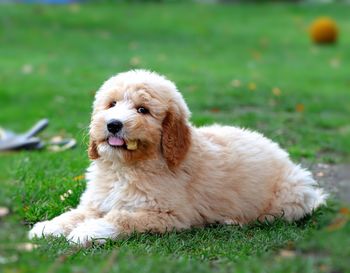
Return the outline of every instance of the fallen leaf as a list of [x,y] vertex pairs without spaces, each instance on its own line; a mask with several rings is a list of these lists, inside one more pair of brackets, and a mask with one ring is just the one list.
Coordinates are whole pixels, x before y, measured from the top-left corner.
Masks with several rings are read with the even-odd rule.
[[221,111],[219,108],[212,108],[210,111],[214,113],[217,113]]
[[300,112],[298,113],[304,112],[305,108],[304,104],[300,103],[298,103],[295,108],[296,112]]
[[295,251],[282,249],[281,251],[280,249],[279,255],[280,257],[287,258],[291,258],[296,256],[296,255]]
[[257,51],[253,51],[251,54],[254,59],[256,60],[260,60],[261,58],[261,53]]
[[5,216],[9,214],[9,209],[6,207],[0,207],[0,218]]
[[136,57],[132,57],[130,60],[130,65],[135,66],[139,65],[141,63],[141,59],[139,57],[135,56]]
[[253,82],[252,82],[248,84],[248,89],[251,91],[255,91],[256,89],[257,88],[255,83]]
[[21,69],[22,73],[25,74],[31,74],[33,71],[33,66],[30,64],[24,64]]
[[281,91],[280,88],[276,87],[275,86],[272,90],[272,93],[276,96],[280,96],[281,95]]
[[340,229],[344,227],[348,220],[344,217],[339,217],[335,219],[334,219],[331,224],[326,227],[327,231],[332,232]]
[[19,250],[30,252],[38,247],[38,245],[27,242],[28,243],[21,243],[16,245],[16,249]]
[[323,175],[325,174],[321,171],[317,173],[316,176],[321,177],[325,176]]
[[80,175],[75,177],[74,176],[73,181],[79,181],[84,179],[85,177],[85,175]]
[[49,140],[54,143],[61,142],[63,139],[63,137],[59,135],[55,135],[57,136],[54,136]]
[[71,139],[64,141],[64,139],[62,139],[62,142],[58,141],[58,139],[57,137],[57,141],[52,141],[50,147],[49,145],[48,150],[55,152],[61,152],[66,150],[71,149],[75,147],[77,143],[75,139]]
[[235,87],[236,88],[240,87],[241,85],[241,84],[240,80],[236,79],[235,79],[231,81],[231,86]]
[[261,37],[259,41],[260,46],[265,47],[267,47],[269,44],[269,39],[266,37]]
[[320,266],[318,267],[321,272],[328,272],[329,271],[329,267],[326,265],[324,264],[320,264],[322,265],[318,265]]
[[346,207],[343,207],[339,209],[339,213],[347,216],[350,216],[350,209]]
[[338,58],[332,58],[329,62],[329,66],[330,64],[331,68],[336,69],[340,67],[340,59]]

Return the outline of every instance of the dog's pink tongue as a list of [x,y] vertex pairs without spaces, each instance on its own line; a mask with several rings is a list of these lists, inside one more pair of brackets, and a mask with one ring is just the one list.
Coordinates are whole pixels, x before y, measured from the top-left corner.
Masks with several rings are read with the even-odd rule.
[[124,140],[121,138],[113,136],[110,136],[108,139],[108,143],[113,146],[120,146],[124,145]]

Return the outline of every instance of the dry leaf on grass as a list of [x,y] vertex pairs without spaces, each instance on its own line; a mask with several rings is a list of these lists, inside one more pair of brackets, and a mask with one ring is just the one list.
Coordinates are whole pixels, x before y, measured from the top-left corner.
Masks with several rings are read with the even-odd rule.
[[39,246],[37,245],[32,243],[26,242],[28,243],[21,243],[16,245],[16,249],[21,251],[25,251],[30,252],[37,248]]
[[221,111],[219,108],[212,108],[210,111],[213,113],[217,113]]
[[348,221],[349,220],[345,217],[337,217],[339,218],[335,218],[330,225],[328,225],[326,229],[328,230],[326,231],[332,232],[340,229],[343,228]]
[[339,68],[341,63],[340,64],[340,59],[338,58],[332,58],[329,62],[330,67],[334,69],[335,69]]
[[300,103],[298,103],[295,107],[295,111],[300,113],[305,111],[305,107],[304,104]]
[[236,88],[240,87],[241,85],[241,81],[237,79],[235,79],[231,81],[231,86],[235,87]]
[[135,66],[139,65],[141,63],[141,59],[138,57],[136,56],[131,58],[129,63],[131,64],[129,65]]
[[281,94],[281,89],[277,87],[274,87],[272,90],[273,95],[278,96],[282,95]]
[[85,175],[80,175],[75,177],[74,176],[73,181],[79,181],[84,179],[85,177]]
[[324,264],[322,264],[318,266],[318,269],[322,272],[328,272],[330,268],[328,268],[330,267]]
[[318,177],[323,177],[324,176],[324,172],[320,171],[321,172],[317,172],[316,175]]
[[343,207],[339,209],[339,213],[343,215],[350,216],[350,209],[346,207]]
[[5,216],[9,214],[9,209],[6,207],[0,207],[0,218]]
[[26,74],[31,74],[33,71],[33,66],[30,64],[24,64],[21,69],[22,73],[28,75]]
[[253,51],[251,54],[252,58],[256,60],[260,60],[261,58],[261,53],[257,51]]
[[248,85],[248,89],[251,91],[255,91],[257,87],[255,83],[254,82],[250,82]]
[[279,257],[286,258],[292,258],[296,256],[296,255],[295,251],[283,249],[281,251],[280,249],[279,256]]

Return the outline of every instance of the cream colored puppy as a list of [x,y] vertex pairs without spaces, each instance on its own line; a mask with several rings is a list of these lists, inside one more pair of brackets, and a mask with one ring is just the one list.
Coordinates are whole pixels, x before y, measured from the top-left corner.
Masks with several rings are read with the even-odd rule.
[[142,70],[135,70],[119,74],[105,82],[97,93],[95,98],[90,129],[89,155],[93,161],[87,171],[87,187],[77,207],[51,220],[37,223],[29,233],[30,238],[46,236],[64,236],[71,242],[85,245],[94,240],[101,242],[108,238],[115,238],[120,235],[148,231],[161,233],[166,231],[187,229],[193,226],[202,226],[209,223],[245,224],[258,219],[279,215],[289,221],[300,219],[325,202],[326,194],[318,188],[310,173],[299,166],[292,163],[287,153],[276,144],[258,133],[235,127],[217,125],[197,128],[189,123],[190,112],[182,96],[172,82],[157,74]]

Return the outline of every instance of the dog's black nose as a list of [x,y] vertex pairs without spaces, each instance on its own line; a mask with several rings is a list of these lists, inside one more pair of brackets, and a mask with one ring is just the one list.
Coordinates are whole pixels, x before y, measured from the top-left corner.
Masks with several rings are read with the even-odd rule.
[[107,128],[109,132],[115,134],[121,130],[123,126],[123,124],[121,121],[117,120],[113,120],[115,119],[111,120],[107,123]]

